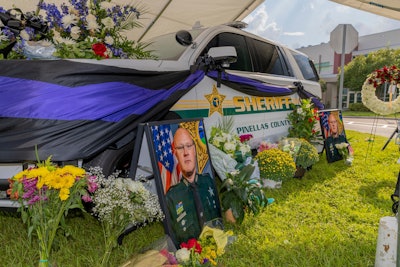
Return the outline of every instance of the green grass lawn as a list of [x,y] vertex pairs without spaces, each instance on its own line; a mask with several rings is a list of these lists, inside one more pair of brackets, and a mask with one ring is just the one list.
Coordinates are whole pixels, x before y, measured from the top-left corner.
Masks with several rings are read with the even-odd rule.
[[[394,190],[399,169],[396,162],[399,156],[399,149],[392,141],[384,151],[380,151],[387,139],[377,136],[372,143],[369,135],[352,131],[346,131],[355,151],[353,166],[346,166],[342,161],[328,164],[323,153],[319,162],[301,179],[293,179],[284,183],[280,189],[265,189],[267,196],[275,198],[275,202],[257,216],[247,216],[242,225],[226,225],[226,229],[232,229],[237,237],[237,241],[229,247],[219,261],[220,266],[302,266],[306,267],[333,266],[374,266],[377,236],[380,217],[392,216],[391,208],[392,202],[390,197]],[[95,219],[88,215],[70,217],[68,223],[71,228],[72,236],[59,238],[56,244],[53,260],[59,266],[95,266],[95,259],[101,256],[102,238],[101,228]],[[0,239],[2,252],[0,256],[1,266],[37,266],[38,259],[36,242],[27,240],[26,229],[18,216],[6,213],[0,213]],[[155,223],[135,231],[124,238],[122,245],[115,249],[110,259],[110,266],[119,266],[163,236],[163,228],[161,223]]]

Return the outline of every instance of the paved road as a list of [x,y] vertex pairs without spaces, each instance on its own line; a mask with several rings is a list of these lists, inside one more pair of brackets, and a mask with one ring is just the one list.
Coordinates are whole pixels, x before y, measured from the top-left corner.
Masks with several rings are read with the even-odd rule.
[[390,137],[396,129],[397,120],[392,119],[376,118],[371,118],[349,117],[343,117],[343,119],[345,130],[352,130],[361,132],[368,133],[386,137]]

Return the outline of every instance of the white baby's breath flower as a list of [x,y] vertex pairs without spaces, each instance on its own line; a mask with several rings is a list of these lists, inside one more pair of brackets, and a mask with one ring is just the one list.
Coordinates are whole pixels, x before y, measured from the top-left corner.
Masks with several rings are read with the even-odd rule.
[[110,17],[108,17],[103,19],[102,18],[101,23],[104,25],[105,29],[111,29],[115,26],[112,18]]
[[26,30],[22,30],[21,32],[20,30],[20,37],[25,40],[30,40],[30,37],[27,31]]
[[67,28],[71,26],[72,25],[74,25],[78,22],[78,18],[73,14],[67,14],[66,16],[65,14],[63,18],[62,16],[62,23],[65,28]]

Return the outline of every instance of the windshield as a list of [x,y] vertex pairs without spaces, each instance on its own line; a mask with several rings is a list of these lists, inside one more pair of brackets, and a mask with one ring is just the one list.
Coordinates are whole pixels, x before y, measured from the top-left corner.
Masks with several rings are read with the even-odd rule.
[[[164,60],[177,60],[188,47],[181,45],[176,41],[175,36],[176,32],[164,35],[153,38],[149,41],[149,46],[145,49],[151,51],[152,55],[154,55],[157,59]],[[192,37],[194,41],[197,37],[204,29],[198,29],[189,31]]]

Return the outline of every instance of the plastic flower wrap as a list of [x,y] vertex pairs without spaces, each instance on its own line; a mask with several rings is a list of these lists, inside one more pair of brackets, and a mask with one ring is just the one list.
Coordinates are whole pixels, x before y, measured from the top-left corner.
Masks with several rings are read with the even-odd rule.
[[221,201],[222,208],[224,211],[231,210],[236,222],[240,224],[243,220],[246,212],[256,215],[260,213],[263,208],[267,206],[268,202],[261,185],[259,177],[253,179],[252,177],[255,167],[252,163],[243,167],[240,171],[236,170],[227,174],[227,178],[221,186],[219,194]]
[[251,148],[248,142],[252,137],[252,134],[245,137],[242,137],[243,141],[241,143],[241,139],[238,135],[229,133],[218,127],[213,126],[211,129],[211,135],[209,139],[209,143],[210,143],[222,151],[227,154],[240,163],[244,162],[247,158],[247,157],[251,156]]
[[302,144],[301,140],[298,138],[283,138],[279,143],[279,147],[281,150],[290,154],[296,163],[296,158]]
[[49,260],[53,243],[58,229],[68,230],[65,226],[65,218],[68,214],[68,210],[78,208],[85,210],[81,201],[89,202],[92,200],[89,194],[94,192],[97,188],[96,177],[87,174],[84,169],[69,165],[62,167],[58,167],[51,162],[51,156],[46,161],[37,163],[37,167],[27,169],[15,175],[11,180],[9,193],[12,197],[17,198],[21,205],[19,209],[23,222],[29,226],[28,235],[36,234],[39,241],[40,255],[40,259],[39,266],[49,266]]
[[278,144],[277,143],[273,143],[266,141],[261,141],[257,150],[257,152],[261,152],[265,150],[276,148],[278,148]]

